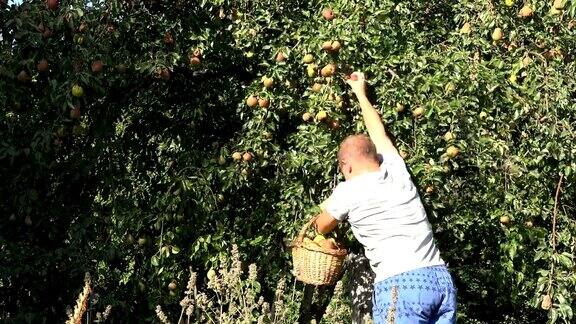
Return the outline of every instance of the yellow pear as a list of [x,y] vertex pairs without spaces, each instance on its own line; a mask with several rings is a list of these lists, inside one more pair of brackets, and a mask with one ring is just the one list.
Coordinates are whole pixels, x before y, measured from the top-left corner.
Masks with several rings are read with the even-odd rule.
[[448,157],[452,158],[456,157],[459,153],[460,151],[458,147],[454,146],[451,146],[446,149],[446,153]]
[[412,111],[413,116],[416,118],[417,118],[421,117],[424,113],[424,108],[422,107],[418,107]]
[[326,111],[321,111],[317,113],[316,118],[317,120],[321,122],[322,121],[326,120],[328,116]]
[[307,73],[310,78],[314,77],[316,75],[317,65],[313,64],[308,64],[307,69]]
[[274,80],[271,78],[269,78],[265,76],[262,79],[262,80],[264,87],[269,89],[270,88],[274,85]]
[[336,71],[336,66],[333,64],[328,64],[321,69],[321,76],[325,77],[329,77],[333,75]]
[[550,295],[548,294],[544,296],[541,304],[541,308],[545,310],[549,310],[551,308],[552,304],[552,299]]
[[503,37],[503,32],[501,28],[495,28],[492,34],[492,38],[494,42],[500,41]]
[[313,241],[317,243],[319,243],[325,240],[326,238],[321,234],[317,234],[314,239]]
[[563,10],[565,5],[564,0],[555,0],[553,3],[553,8],[557,10]]
[[521,8],[521,9],[518,14],[519,17],[523,18],[527,18],[532,16],[533,15],[533,11],[531,7],[527,4]]
[[462,34],[470,34],[471,30],[471,24],[468,22],[467,22],[461,27],[460,32]]
[[305,64],[309,64],[313,62],[314,62],[314,56],[311,54],[306,54],[303,59],[303,61]]
[[235,161],[240,161],[242,158],[242,154],[239,152],[234,152],[232,155],[232,159]]

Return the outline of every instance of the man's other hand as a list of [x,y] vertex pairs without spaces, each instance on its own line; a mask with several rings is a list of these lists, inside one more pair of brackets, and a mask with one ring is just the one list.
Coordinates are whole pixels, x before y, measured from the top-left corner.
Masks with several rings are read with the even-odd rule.
[[330,232],[338,225],[338,221],[332,216],[324,210],[317,217],[314,226],[315,227],[317,232],[322,234],[326,234]]

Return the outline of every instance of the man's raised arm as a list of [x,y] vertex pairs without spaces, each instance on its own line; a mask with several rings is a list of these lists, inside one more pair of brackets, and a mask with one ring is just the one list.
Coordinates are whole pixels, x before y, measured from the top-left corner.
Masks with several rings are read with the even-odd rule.
[[387,153],[392,153],[399,154],[393,143],[387,134],[383,123],[379,114],[369,101],[366,95],[366,87],[364,74],[360,72],[354,72],[346,82],[348,83],[358,99],[364,121],[371,139],[375,145],[378,153],[382,154]]

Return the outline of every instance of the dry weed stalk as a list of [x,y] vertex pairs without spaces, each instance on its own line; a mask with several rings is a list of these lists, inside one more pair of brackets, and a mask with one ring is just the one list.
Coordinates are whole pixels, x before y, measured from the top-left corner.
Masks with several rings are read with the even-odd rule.
[[76,301],[76,304],[74,308],[74,312],[70,315],[68,320],[65,324],[80,324],[83,316],[87,309],[88,302],[89,296],[91,292],[91,281],[90,277],[88,273],[86,273],[84,282],[84,286]]
[[109,316],[111,312],[111,305],[107,305],[105,309],[101,314],[101,312],[97,312],[96,315],[96,322],[101,323],[105,321]]
[[164,313],[161,307],[162,306],[157,305],[155,310],[158,318],[159,319],[161,323],[165,324],[169,324],[171,323],[168,318]]
[[[271,310],[270,303],[265,301],[263,297],[259,296],[260,286],[257,280],[258,276],[258,270],[256,264],[249,264],[247,274],[243,271],[237,246],[233,244],[230,259],[222,259],[219,270],[211,269],[207,274],[207,286],[210,292],[199,292],[196,285],[197,274],[190,269],[190,276],[184,296],[180,302],[181,310],[178,323],[255,323],[282,323],[286,312],[284,298],[285,281],[283,280],[279,283],[273,303],[275,309]],[[163,313],[161,308],[157,305],[157,317],[164,323],[168,323],[168,317]]]
[[184,298],[180,302],[182,309],[178,323],[182,323],[181,322],[185,313],[187,316],[187,322],[189,323],[192,315],[194,311],[194,303],[193,305],[194,298],[197,294],[196,282],[197,280],[197,273],[193,272],[191,268],[189,268],[190,274],[186,289]]

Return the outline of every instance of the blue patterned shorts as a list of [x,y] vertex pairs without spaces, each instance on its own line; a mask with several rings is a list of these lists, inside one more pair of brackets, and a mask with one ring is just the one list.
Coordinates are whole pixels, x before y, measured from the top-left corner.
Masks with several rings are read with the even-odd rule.
[[405,323],[409,324],[418,323],[456,323],[456,289],[446,266],[442,265],[421,268],[399,274],[374,284],[374,292],[373,297],[374,301],[373,314],[374,323],[393,323],[398,324]]

